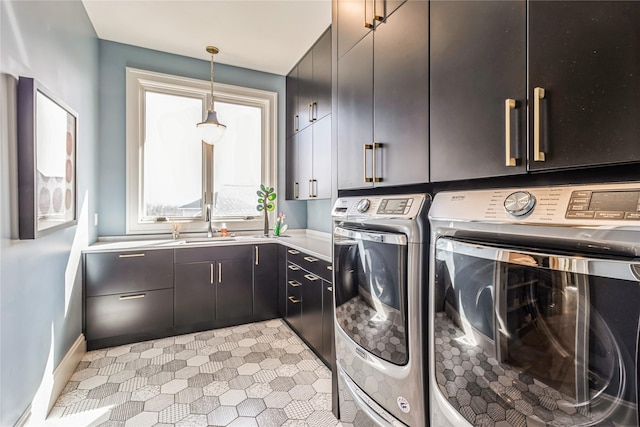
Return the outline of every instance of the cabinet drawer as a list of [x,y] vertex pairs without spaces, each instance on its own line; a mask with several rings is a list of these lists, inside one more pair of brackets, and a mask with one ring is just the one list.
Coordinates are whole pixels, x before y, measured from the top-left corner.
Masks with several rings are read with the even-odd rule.
[[163,250],[98,253],[85,253],[85,264],[86,296],[90,297],[104,295],[109,295],[169,288],[173,287],[173,250]]
[[252,258],[254,253],[252,251],[253,245],[226,245],[224,246],[196,247],[190,248],[180,248],[175,250],[175,263],[182,263],[201,262],[215,260],[221,260],[247,257]]
[[165,289],[151,291],[92,297],[86,298],[86,334],[87,340],[94,340],[132,334],[153,332],[173,328],[173,289]]
[[328,281],[332,281],[332,270],[327,267],[331,267],[331,263],[305,253],[296,249],[288,248],[287,251],[287,259],[288,261],[297,265],[308,271],[313,273]]

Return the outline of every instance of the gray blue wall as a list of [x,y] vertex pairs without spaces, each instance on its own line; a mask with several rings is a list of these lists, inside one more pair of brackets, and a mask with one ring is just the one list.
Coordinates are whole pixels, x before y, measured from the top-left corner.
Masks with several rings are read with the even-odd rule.
[[[104,236],[125,235],[126,206],[125,111],[125,68],[129,67],[205,80],[209,80],[210,64],[205,61],[148,49],[101,40],[100,45],[100,112],[101,118],[98,178],[99,184],[99,235]],[[283,130],[285,126],[285,77],[266,73],[215,63],[215,78],[216,82],[278,92],[278,185],[280,196],[284,195],[285,183],[285,143]],[[307,224],[307,207],[305,202],[294,201],[288,202],[282,197],[279,199],[279,209],[287,214],[287,222],[291,228],[305,228]]]
[[[98,40],[81,1],[14,1],[2,0],[0,4],[0,255],[0,426],[13,425],[31,402],[43,378],[49,376],[81,333],[81,288],[79,255],[82,248],[96,239],[96,230],[88,220],[96,210],[98,86]],[[16,117],[16,86],[18,76],[34,77],[79,114],[77,146],[77,173],[79,224],[34,240],[17,240],[18,213],[15,121]]]

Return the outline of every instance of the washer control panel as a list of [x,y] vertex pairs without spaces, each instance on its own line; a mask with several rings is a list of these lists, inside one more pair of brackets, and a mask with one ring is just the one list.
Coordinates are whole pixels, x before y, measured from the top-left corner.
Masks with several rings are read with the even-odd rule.
[[337,199],[332,212],[333,217],[371,217],[400,218],[407,219],[414,218],[419,212],[426,198],[425,194],[416,194],[414,195],[380,196],[357,197],[345,197]]

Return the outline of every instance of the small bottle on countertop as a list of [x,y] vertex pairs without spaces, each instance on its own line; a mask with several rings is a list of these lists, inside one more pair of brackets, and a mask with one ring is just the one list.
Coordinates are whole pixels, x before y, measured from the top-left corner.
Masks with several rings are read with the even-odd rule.
[[222,223],[220,233],[222,238],[223,237],[228,237],[229,235],[229,234],[226,223]]

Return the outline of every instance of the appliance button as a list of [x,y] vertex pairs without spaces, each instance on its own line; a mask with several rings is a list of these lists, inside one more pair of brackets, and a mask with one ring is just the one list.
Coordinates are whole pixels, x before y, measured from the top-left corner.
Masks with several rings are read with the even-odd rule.
[[610,211],[600,211],[595,213],[595,218],[598,219],[624,219],[624,212]]
[[362,213],[366,212],[369,208],[371,203],[369,199],[362,199],[358,202],[357,207],[358,212]]
[[532,211],[535,205],[536,201],[535,197],[531,193],[524,191],[518,191],[508,195],[504,202],[504,207],[506,212],[514,216],[523,216],[527,214]]
[[625,219],[632,220],[640,220],[640,212],[626,212],[625,215]]
[[593,191],[573,191],[571,197],[574,198],[588,198],[590,199],[592,192]]
[[573,212],[567,212],[565,216],[566,218],[570,218],[589,219],[594,218],[595,211],[575,211]]
[[588,205],[584,204],[583,205],[577,204],[571,204],[569,208],[570,211],[586,211],[588,207]]

